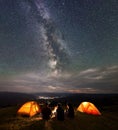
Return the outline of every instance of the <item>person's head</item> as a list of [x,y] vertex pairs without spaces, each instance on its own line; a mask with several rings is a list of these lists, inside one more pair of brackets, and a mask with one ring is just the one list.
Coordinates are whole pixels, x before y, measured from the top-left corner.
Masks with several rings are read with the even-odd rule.
[[61,103],[57,103],[59,104],[56,106],[61,107]]
[[68,103],[67,106],[67,108],[71,108],[72,107],[71,103]]
[[44,107],[48,107],[48,103],[46,103],[48,102],[44,103]]

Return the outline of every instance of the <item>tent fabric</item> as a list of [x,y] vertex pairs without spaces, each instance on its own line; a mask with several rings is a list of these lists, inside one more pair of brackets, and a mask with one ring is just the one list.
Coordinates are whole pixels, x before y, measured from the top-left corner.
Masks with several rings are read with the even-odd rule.
[[41,112],[41,109],[37,102],[33,101],[29,101],[31,102],[27,102],[23,105],[21,107],[18,111],[17,113],[20,115],[26,115],[31,117],[35,115],[36,115],[36,114]]
[[99,111],[93,103],[89,102],[82,102],[77,109],[77,111],[83,112],[88,114],[97,115],[101,115],[100,111]]

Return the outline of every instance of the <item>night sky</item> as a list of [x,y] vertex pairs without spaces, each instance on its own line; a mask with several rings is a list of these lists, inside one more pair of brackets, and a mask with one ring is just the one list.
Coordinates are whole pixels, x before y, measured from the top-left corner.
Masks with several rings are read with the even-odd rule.
[[94,93],[118,93],[118,0],[0,0],[0,91],[21,92],[26,92],[30,93],[39,92],[61,92]]

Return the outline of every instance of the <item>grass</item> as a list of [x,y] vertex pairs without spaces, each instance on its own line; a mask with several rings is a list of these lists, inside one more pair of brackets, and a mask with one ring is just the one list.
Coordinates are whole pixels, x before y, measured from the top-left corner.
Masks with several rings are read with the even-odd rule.
[[[57,121],[56,119],[52,119],[49,121],[50,127],[48,130],[116,130],[118,129],[118,125],[117,120],[118,122],[118,118],[117,114],[118,114],[117,110],[118,106],[110,106],[106,108],[105,109],[105,110],[101,112],[103,114],[100,116],[88,115],[83,113],[77,112],[75,113],[75,117],[74,119],[70,119],[66,118],[65,119],[64,121]],[[18,108],[16,105],[15,107],[11,107],[1,108],[0,111],[0,130],[47,130],[45,127],[45,122],[42,120],[38,120],[38,116],[32,117],[33,118],[23,117],[17,116],[17,112]],[[110,111],[111,110],[113,111]]]
[[[76,119],[71,120],[67,119],[63,122],[55,121],[54,120],[52,124],[53,130],[61,130],[62,128],[66,130],[112,130],[110,129],[115,130],[118,128],[117,122],[118,120],[118,118],[115,117],[115,115],[113,116],[109,114],[105,114],[100,116],[89,115],[78,112],[77,111],[75,118]],[[109,118],[112,117],[114,117],[114,121],[113,118]]]

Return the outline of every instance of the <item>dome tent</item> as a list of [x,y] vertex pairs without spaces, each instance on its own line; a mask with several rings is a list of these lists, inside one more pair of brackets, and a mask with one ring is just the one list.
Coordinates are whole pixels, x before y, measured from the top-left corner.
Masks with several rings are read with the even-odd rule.
[[30,116],[31,117],[41,112],[41,109],[37,102],[33,101],[28,101],[30,102],[27,102],[20,107],[22,108],[19,109],[17,113],[19,114],[17,115],[24,115],[22,116],[26,115],[24,116]]
[[101,115],[100,111],[99,111],[93,103],[89,102],[82,102],[77,109],[77,111],[83,112],[88,114],[97,115]]

